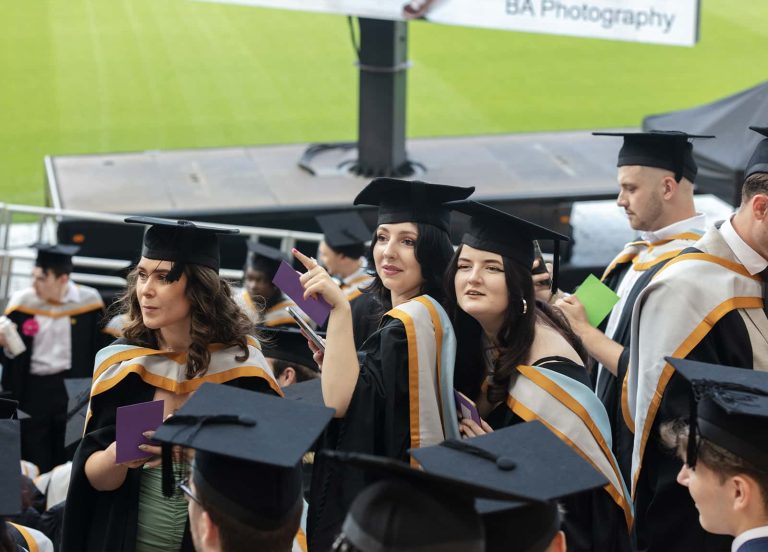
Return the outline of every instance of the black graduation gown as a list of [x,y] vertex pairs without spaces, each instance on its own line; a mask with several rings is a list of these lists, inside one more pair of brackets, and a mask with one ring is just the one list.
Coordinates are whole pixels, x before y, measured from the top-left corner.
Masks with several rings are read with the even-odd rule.
[[352,313],[354,342],[356,350],[360,350],[367,339],[376,332],[382,322],[382,318],[387,309],[382,304],[375,293],[363,292],[361,295],[351,301],[350,304]]
[[[630,357],[631,325],[632,311],[637,297],[648,284],[656,273],[666,264],[665,260],[644,271],[642,275],[638,278],[627,296],[624,307],[613,335],[609,337],[624,347],[619,359],[616,376],[606,371],[596,382],[595,392],[605,407],[608,414],[611,426],[613,450],[619,465],[625,484],[630,485],[630,476],[634,439],[634,435],[627,426],[623,416],[621,399],[622,395],[622,388],[629,366]],[[606,279],[604,283],[616,292],[624,276],[632,265],[631,261],[616,266]]]
[[[630,550],[630,544],[624,512],[604,490],[600,488],[570,496],[560,500],[565,510],[563,529],[566,534],[567,548],[569,552],[582,551],[609,552],[626,552]],[[533,364],[563,374],[591,388],[590,379],[585,368],[568,359],[560,357],[546,357]],[[493,410],[485,420],[494,430],[526,422],[502,403]]]
[[[385,316],[382,327],[367,340],[358,354],[360,361],[360,374],[345,418],[334,419],[324,435],[321,448],[370,454],[408,461],[407,449],[410,445],[408,371],[408,348],[404,325],[397,319]],[[329,551],[353,499],[371,482],[360,470],[345,469],[329,462],[321,456],[315,456],[308,517],[308,542],[310,551]]]
[[[675,371],[666,387],[649,436],[635,493],[635,504],[636,514],[635,529],[638,550],[657,551],[729,551],[732,537],[710,534],[702,529],[699,522],[699,515],[687,488],[678,484],[676,479],[683,462],[660,442],[659,431],[661,424],[680,418],[687,418],[689,410],[689,385]],[[737,311],[731,311],[718,321],[686,358],[704,362],[749,369],[753,367],[752,345],[743,319]]]
[[[137,374],[128,374],[117,386],[94,397],[91,404],[92,416],[88,426],[94,429],[86,434],[79,444],[73,460],[72,473],[64,517],[61,552],[114,551],[132,552],[135,548],[138,514],[138,503],[141,469],[129,469],[126,479],[122,486],[113,491],[97,491],[90,484],[85,474],[85,463],[92,453],[106,449],[115,439],[117,407],[153,400],[155,388],[144,382]],[[275,393],[264,379],[257,377],[245,377],[232,380],[225,384],[271,394]],[[187,526],[180,550],[192,552],[193,547]]]

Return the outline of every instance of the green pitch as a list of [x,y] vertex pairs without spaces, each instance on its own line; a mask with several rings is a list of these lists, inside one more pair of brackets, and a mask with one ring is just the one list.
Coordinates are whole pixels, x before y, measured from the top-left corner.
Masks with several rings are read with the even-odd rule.
[[[356,73],[346,18],[178,0],[3,0],[0,4],[0,201],[41,204],[43,200],[43,155],[252,144],[352,140],[356,131]],[[751,0],[704,0],[700,43],[692,49],[451,27],[419,23],[411,24],[408,123],[409,136],[455,135],[639,125],[642,116],[697,105],[754,85],[765,78],[768,3]]]

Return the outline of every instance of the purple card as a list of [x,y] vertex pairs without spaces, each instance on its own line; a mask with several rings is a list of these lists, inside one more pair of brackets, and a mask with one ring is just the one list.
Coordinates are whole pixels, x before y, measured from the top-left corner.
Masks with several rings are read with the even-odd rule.
[[454,389],[454,397],[456,405],[457,413],[461,419],[468,418],[472,420],[479,425],[481,424],[481,419],[476,407],[475,403],[460,392]]
[[163,422],[163,400],[157,400],[117,408],[116,431],[116,463],[121,463],[147,457],[147,453],[140,450],[137,446],[152,443],[142,435],[143,432],[156,430]]
[[286,262],[282,261],[278,270],[273,279],[273,283],[295,302],[298,307],[311,318],[314,322],[320,326],[324,324],[330,314],[331,306],[321,297],[317,299],[312,298],[306,299],[303,298],[304,289],[299,280],[300,274],[295,270]]

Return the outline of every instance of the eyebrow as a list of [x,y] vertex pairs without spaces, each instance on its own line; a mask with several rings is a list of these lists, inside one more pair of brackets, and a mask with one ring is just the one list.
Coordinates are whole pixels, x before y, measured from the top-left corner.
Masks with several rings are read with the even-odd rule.
[[163,269],[155,268],[150,270],[149,268],[142,264],[138,264],[140,265],[137,265],[135,270],[140,271],[151,273],[166,274],[171,271],[168,269]]
[[[500,261],[496,259],[486,259],[479,261],[485,264],[492,264],[500,265],[504,264]],[[465,257],[459,257],[458,261],[473,262],[475,262],[473,260]]]

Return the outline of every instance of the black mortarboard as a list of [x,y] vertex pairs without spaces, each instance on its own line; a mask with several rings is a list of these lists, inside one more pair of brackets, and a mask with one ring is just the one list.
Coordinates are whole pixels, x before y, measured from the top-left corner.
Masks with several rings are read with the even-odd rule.
[[130,223],[150,225],[144,236],[142,256],[149,259],[161,261],[170,261],[175,265],[165,278],[171,282],[178,280],[186,264],[195,264],[210,268],[218,272],[220,265],[220,254],[218,234],[234,234],[239,233],[238,229],[182,220],[175,220],[152,217],[136,216],[125,218],[125,223]]
[[30,246],[38,251],[35,265],[44,269],[56,269],[64,273],[69,273],[73,270],[72,257],[81,249],[76,245],[55,244],[36,243]]
[[375,205],[379,207],[378,220],[377,224],[385,224],[406,222],[423,223],[431,224],[447,232],[450,225],[450,210],[443,205],[447,202],[465,199],[474,192],[474,187],[462,187],[434,184],[417,181],[409,181],[390,178],[377,178],[368,184],[357,196],[354,201],[354,205]]
[[248,255],[248,260],[247,265],[258,271],[263,271],[268,275],[271,282],[282,261],[290,262],[289,257],[280,250],[262,243],[253,241],[247,241]]
[[68,398],[66,427],[65,434],[65,447],[69,447],[77,443],[82,438],[86,419],[92,381],[91,378],[66,378],[64,382]]
[[[483,484],[500,492],[539,501],[545,501],[603,486],[608,480],[540,422],[529,422],[512,426],[470,439],[458,440],[449,439],[439,445],[409,450],[411,454],[427,472],[466,483]],[[548,457],[558,461],[547,462]]]
[[[755,173],[768,173],[768,139],[765,139],[760,141],[748,162],[745,172],[745,179]],[[749,126],[750,129],[768,138],[768,131],[768,127]]]
[[481,203],[470,200],[449,203],[450,208],[471,216],[470,225],[462,239],[462,243],[481,250],[493,252],[516,261],[530,271],[534,260],[534,240],[547,239],[554,240],[553,267],[553,284],[552,289],[556,290],[559,270],[559,241],[571,241],[567,236]]
[[1,518],[5,516],[13,516],[21,513],[21,495],[22,485],[20,461],[20,422],[16,420],[0,420],[0,460],[0,523],[4,523]]
[[16,419],[20,420],[29,419],[30,417],[27,413],[19,409],[18,406],[19,402],[13,399],[4,397],[0,397],[0,419]]
[[688,446],[686,462],[691,467],[695,466],[697,458],[697,435],[728,450],[760,469],[768,469],[768,373],[754,370],[717,365],[669,357],[664,357],[691,386]]
[[313,354],[307,343],[307,339],[297,328],[270,327],[258,326],[256,329],[259,335],[265,337],[260,341],[262,348],[262,352],[265,357],[279,359],[291,363],[295,363],[317,371],[317,366],[313,359]]
[[617,167],[632,165],[661,168],[673,172],[678,183],[683,177],[694,183],[697,174],[698,168],[693,156],[693,147],[688,139],[705,138],[714,138],[714,135],[693,135],[678,131],[665,131],[655,130],[650,132],[628,133],[594,132],[594,136],[618,136],[624,138],[624,142],[618,156]]
[[324,235],[324,240],[330,247],[335,248],[354,245],[363,244],[371,239],[371,232],[358,212],[354,211],[346,211],[337,213],[316,216],[316,220]]
[[159,427],[153,439],[164,443],[164,454],[170,443],[196,449],[192,478],[206,505],[247,525],[264,529],[272,529],[281,526],[296,508],[302,497],[300,459],[315,441],[332,417],[334,411],[329,408],[292,401],[225,385],[204,383],[176,414]]
[[322,383],[320,378],[313,378],[306,380],[291,384],[283,389],[286,399],[305,402],[309,404],[324,405],[324,400],[322,392]]

